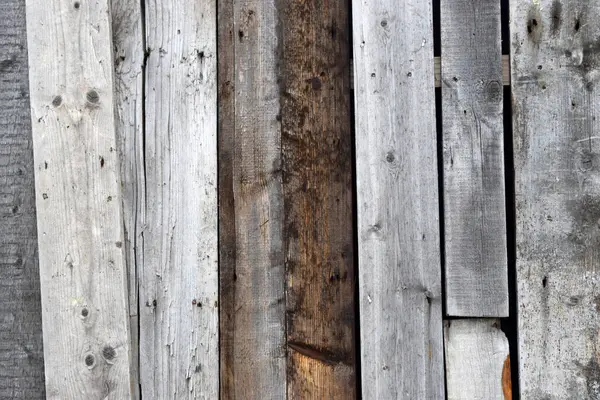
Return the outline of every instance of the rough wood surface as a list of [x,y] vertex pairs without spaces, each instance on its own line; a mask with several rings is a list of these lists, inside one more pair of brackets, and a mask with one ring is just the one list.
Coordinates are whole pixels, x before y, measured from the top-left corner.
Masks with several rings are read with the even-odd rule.
[[508,317],[508,292],[503,130],[503,92],[502,79],[500,1],[492,0],[441,0],[441,19],[443,158],[443,192],[444,204],[446,311],[448,315],[471,317]]
[[342,0],[306,2],[294,0],[279,9],[283,30],[282,57],[280,62],[282,94],[281,102],[283,187],[285,208],[284,225],[284,248],[286,271],[286,286],[288,361],[288,399],[353,399],[356,395],[354,340],[354,280],[352,174],[352,145],[350,81],[350,47],[349,2]]
[[[502,81],[504,86],[510,86],[510,55],[502,55]],[[441,57],[434,57],[434,67],[435,87],[441,87]]]
[[146,208],[143,221],[143,261],[137,265],[140,284],[140,376],[143,398],[158,399],[216,399],[219,391],[218,320],[217,176],[216,95],[216,1],[185,1],[174,4],[145,0],[146,57],[145,148]]
[[44,399],[45,395],[39,277],[36,226],[33,161],[31,133],[26,37],[25,0],[5,0],[0,2],[0,88],[0,399]]
[[374,3],[363,0],[354,0],[352,4],[355,83],[357,196],[358,220],[361,358],[363,398],[379,398],[436,399],[444,397],[443,349],[442,344],[441,277],[436,140],[434,100],[432,1],[405,0],[401,1],[384,0]]
[[598,350],[600,343],[600,291],[598,284],[600,265],[599,251],[600,241],[600,143],[598,134],[600,62],[600,3],[584,1],[562,1],[545,2],[512,0],[510,4],[513,99],[513,112],[517,233],[517,272],[519,303],[519,358],[521,399],[600,399],[600,356]]
[[[220,398],[229,399],[263,398],[282,399],[286,396],[285,296],[283,239],[283,205],[281,153],[280,90],[278,76],[281,40],[277,2],[273,0],[247,0],[242,2],[222,2],[219,15],[221,64],[220,85],[222,103],[220,110],[226,114],[221,116],[220,146],[221,162],[221,204],[227,206],[221,212],[221,255],[226,254],[221,263],[221,329],[226,333],[221,344],[223,384]],[[234,215],[223,216],[224,211]]]
[[445,361],[448,400],[512,400],[512,396],[506,399],[504,387],[505,361],[510,359],[508,341],[503,333],[499,328],[499,320],[493,319],[473,319],[471,320],[459,320],[445,321],[444,325]]
[[131,397],[129,331],[127,285],[123,240],[123,226],[119,169],[115,133],[113,64],[109,6],[107,1],[77,2],[58,0],[28,0],[27,5],[27,27],[32,121],[43,322],[44,352],[47,398],[127,399]]

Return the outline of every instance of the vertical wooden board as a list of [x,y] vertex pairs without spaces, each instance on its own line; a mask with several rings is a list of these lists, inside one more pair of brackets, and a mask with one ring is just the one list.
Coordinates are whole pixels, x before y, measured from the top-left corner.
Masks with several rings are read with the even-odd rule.
[[143,263],[143,241],[141,221],[145,219],[145,178],[144,174],[143,119],[144,36],[140,2],[136,0],[112,0],[112,24],[115,70],[115,95],[117,148],[119,152],[123,202],[124,232],[125,243],[123,243],[128,274],[129,308],[133,370],[133,377],[135,397],[139,399],[139,334],[137,265]]
[[432,5],[430,1],[381,1],[374,3],[363,0],[354,0],[352,4],[355,83],[357,198],[358,218],[360,317],[362,388],[364,398],[425,398],[438,399],[444,396],[439,226],[438,194],[432,36]]
[[356,394],[354,343],[354,282],[352,174],[352,141],[350,101],[350,48],[349,2],[342,0],[308,2],[296,0],[286,2],[280,7],[283,35],[281,68],[282,96],[281,100],[283,185],[285,210],[284,240],[287,289],[288,399],[354,399]]
[[27,30],[30,65],[29,69],[35,169],[35,177],[43,320],[44,353],[47,398],[127,399],[131,397],[128,305],[125,260],[122,246],[123,234],[120,179],[115,134],[113,65],[109,7],[107,1],[87,2],[27,0]]
[[[278,71],[281,44],[277,5],[275,0],[247,0],[223,4],[220,9],[226,12],[219,16],[220,36],[220,52],[223,56],[223,63],[232,62],[230,67],[222,66],[220,72],[221,108],[231,120],[221,116],[220,155],[223,178],[220,190],[222,203],[227,206],[221,213],[221,227],[227,230],[221,234],[223,261],[231,264],[221,266],[222,311],[221,330],[228,332],[221,344],[223,384],[220,398],[229,399],[261,398],[282,399],[286,397],[285,298],[283,240],[283,199],[281,169],[281,132]],[[226,212],[233,212],[233,217],[222,216]],[[231,160],[231,166],[226,166],[226,160]]]
[[500,2],[493,0],[441,0],[441,17],[443,153],[446,306],[448,315],[475,317],[507,317],[508,313],[507,242],[506,227],[503,134],[503,101]]
[[512,400],[510,393],[510,384],[505,381],[504,376],[510,376],[510,361],[508,340],[499,328],[500,324],[499,320],[491,319],[474,319],[470,320],[457,320],[445,321],[444,326],[445,361],[447,389],[447,400]]
[[521,399],[600,399],[600,357],[598,352],[600,323],[599,255],[600,235],[598,224],[600,217],[600,142],[598,138],[598,122],[600,49],[597,41],[600,36],[600,3],[577,1],[532,2],[521,0],[512,0],[510,4],[513,99],[513,110],[517,236],[517,269],[519,313],[519,342]]
[[0,97],[0,398],[44,399],[45,395],[42,338],[42,326],[37,245],[33,161],[30,114],[26,39],[25,0],[8,0],[0,2]]
[[147,64],[146,68],[145,137],[146,209],[143,224],[143,263],[138,265],[140,281],[140,375],[143,398],[216,399],[219,391],[218,324],[217,152],[216,131],[216,1],[187,1],[174,3],[146,0],[145,5],[145,19]]

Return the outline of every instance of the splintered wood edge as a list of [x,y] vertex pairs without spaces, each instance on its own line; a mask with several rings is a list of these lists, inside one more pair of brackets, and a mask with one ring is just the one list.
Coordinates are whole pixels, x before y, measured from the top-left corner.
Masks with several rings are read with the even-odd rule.
[[[502,66],[503,86],[510,86],[510,55],[502,55]],[[434,57],[434,71],[435,87],[441,87],[441,57]]]

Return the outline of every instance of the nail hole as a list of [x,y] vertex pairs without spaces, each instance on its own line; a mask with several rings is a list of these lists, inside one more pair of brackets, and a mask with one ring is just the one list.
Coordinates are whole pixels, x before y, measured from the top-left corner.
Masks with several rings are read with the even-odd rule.
[[83,308],[81,311],[81,316],[83,317],[87,317],[89,314],[89,310],[87,308]]
[[58,95],[54,97],[52,101],[52,105],[55,107],[59,107],[62,103],[62,97],[59,95]]
[[85,358],[85,363],[88,367],[92,367],[93,366],[95,362],[95,358],[92,354],[88,354]]
[[74,4],[74,8],[77,9],[81,8],[80,7],[80,2],[75,2]]
[[87,92],[86,97],[87,101],[94,104],[99,102],[99,97],[98,93],[95,90],[91,90]]

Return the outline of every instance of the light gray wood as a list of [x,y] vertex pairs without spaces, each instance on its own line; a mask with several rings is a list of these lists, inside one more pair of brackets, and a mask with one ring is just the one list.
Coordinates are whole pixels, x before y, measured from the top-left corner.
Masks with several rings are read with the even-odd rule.
[[25,9],[25,0],[0,0],[0,90],[0,399],[44,399],[45,395],[40,295],[36,225],[33,161],[27,60]]
[[218,397],[219,379],[218,332],[217,164],[216,107],[216,0],[169,3],[147,0],[144,8],[147,56],[145,97],[145,147],[146,209],[142,216],[143,232],[143,259],[138,264],[140,315],[140,376],[143,399],[214,399]]
[[129,308],[132,357],[133,363],[132,376],[135,398],[139,398],[139,338],[138,297],[138,265],[143,265],[143,233],[141,221],[145,219],[145,186],[143,120],[144,36],[140,2],[136,0],[112,0],[112,23],[115,69],[115,92],[117,148],[119,152],[121,176],[125,241],[124,246],[128,276]]
[[[504,86],[510,86],[510,55],[502,55],[502,81]],[[441,57],[434,57],[434,65],[435,87],[441,87]]]
[[441,0],[441,40],[442,62],[441,69],[442,89],[443,159],[445,254],[446,314],[454,316],[479,317],[508,317],[507,235],[506,228],[503,130],[503,93],[502,76],[500,2],[496,0]]
[[440,399],[444,397],[441,298],[441,275],[435,114],[434,109],[434,72],[431,1],[414,0],[367,2],[363,0],[354,0],[352,4],[355,83],[357,189],[362,390],[364,399]]
[[27,0],[27,24],[34,159],[43,321],[44,352],[47,398],[127,399],[131,397],[129,330],[127,284],[124,252],[121,244],[124,240],[118,155],[115,136],[113,59],[109,8],[107,0],[75,2],[56,0]]
[[600,143],[598,139],[600,50],[597,41],[600,36],[600,3],[584,1],[558,2],[551,3],[511,0],[510,4],[513,99],[513,114],[517,235],[516,239],[519,316],[519,343],[521,399],[600,399],[599,335],[600,319],[600,260],[598,251],[600,243]]
[[500,324],[499,320],[493,319],[473,319],[469,320],[453,320],[444,322],[444,333],[447,393],[447,400],[499,400],[512,399],[512,397],[506,398],[503,378],[505,374],[505,365],[510,365],[509,348],[508,340],[499,328]]

